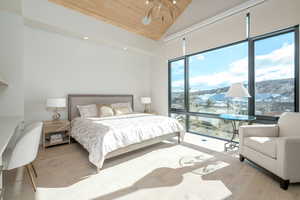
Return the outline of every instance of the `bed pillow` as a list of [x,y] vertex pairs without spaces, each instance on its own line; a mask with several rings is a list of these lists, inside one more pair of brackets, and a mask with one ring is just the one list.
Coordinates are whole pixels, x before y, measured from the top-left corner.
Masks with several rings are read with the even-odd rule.
[[96,104],[92,104],[88,105],[77,105],[78,111],[79,109],[80,116],[84,118],[91,117],[98,117],[98,112]]
[[133,111],[131,105],[131,103],[129,102],[125,102],[127,103],[117,103],[111,104],[111,106],[114,110],[116,113],[116,109],[122,108],[121,109],[121,110],[125,111],[125,107],[128,109],[128,113],[132,113]]
[[98,114],[99,112],[99,117],[107,117],[114,116],[114,112],[111,106],[107,105],[99,105],[98,108],[99,106]]
[[123,115],[132,113],[130,109],[126,106],[122,106],[124,107],[120,107],[114,108],[115,115]]

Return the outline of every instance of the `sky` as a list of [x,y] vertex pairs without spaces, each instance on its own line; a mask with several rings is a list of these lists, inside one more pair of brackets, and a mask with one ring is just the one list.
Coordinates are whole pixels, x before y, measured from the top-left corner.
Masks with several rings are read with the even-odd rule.
[[[247,83],[248,79],[248,45],[247,41],[236,45],[215,50],[189,57],[189,84],[192,91],[213,89],[228,86],[236,82],[242,82]],[[255,79],[257,82],[267,80],[272,80],[288,78],[294,78],[294,33],[292,32],[261,40],[255,41]],[[172,86],[173,90],[182,90],[184,86],[183,82],[184,70],[184,64],[183,60],[172,62]]]

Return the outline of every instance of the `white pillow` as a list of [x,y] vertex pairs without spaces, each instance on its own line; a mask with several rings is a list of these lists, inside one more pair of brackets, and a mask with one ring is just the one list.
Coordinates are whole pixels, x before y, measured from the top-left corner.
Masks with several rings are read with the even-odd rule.
[[101,106],[99,110],[99,117],[107,117],[114,116],[114,112],[112,108],[109,106]]
[[78,111],[79,109],[80,116],[84,118],[91,117],[96,117],[98,116],[98,112],[96,104],[91,104],[89,105],[77,105]]
[[131,105],[131,103],[129,102],[125,102],[127,103],[117,103],[111,104],[111,106],[114,110],[120,108],[124,109],[122,108],[127,107],[130,114],[131,113],[133,112]]
[[131,112],[130,111],[126,105],[126,107],[121,107],[115,108],[114,107],[115,115],[123,115],[133,113]]

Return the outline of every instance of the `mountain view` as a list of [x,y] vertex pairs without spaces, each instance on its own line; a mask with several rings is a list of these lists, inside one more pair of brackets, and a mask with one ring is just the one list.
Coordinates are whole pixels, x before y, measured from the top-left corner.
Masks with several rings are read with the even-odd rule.
[[[292,111],[294,104],[294,79],[282,79],[280,80],[273,80],[263,81],[256,83],[256,106],[257,110],[264,109],[264,113],[271,113],[278,112],[278,110],[285,111]],[[225,95],[229,88],[230,87],[223,87],[221,88],[190,92],[190,109],[192,112],[225,113],[229,111],[232,107],[233,101]],[[181,92],[173,92],[172,95],[172,104],[174,108],[180,108],[183,104],[184,94]],[[247,98],[242,100],[238,100],[235,102],[241,105],[241,109],[240,114],[247,114],[248,107]]]

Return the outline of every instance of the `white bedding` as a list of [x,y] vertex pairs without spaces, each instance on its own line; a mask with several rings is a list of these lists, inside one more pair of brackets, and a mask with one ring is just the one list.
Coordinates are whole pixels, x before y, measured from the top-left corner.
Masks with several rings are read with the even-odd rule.
[[180,123],[176,120],[168,117],[162,116],[139,113],[140,114],[130,114],[126,115],[101,118],[75,118],[72,122],[72,129],[71,134],[89,153],[89,160],[98,168],[102,167],[105,157],[108,153],[123,147],[160,136],[178,132],[181,134],[181,139],[183,139],[184,133],[184,129]]

